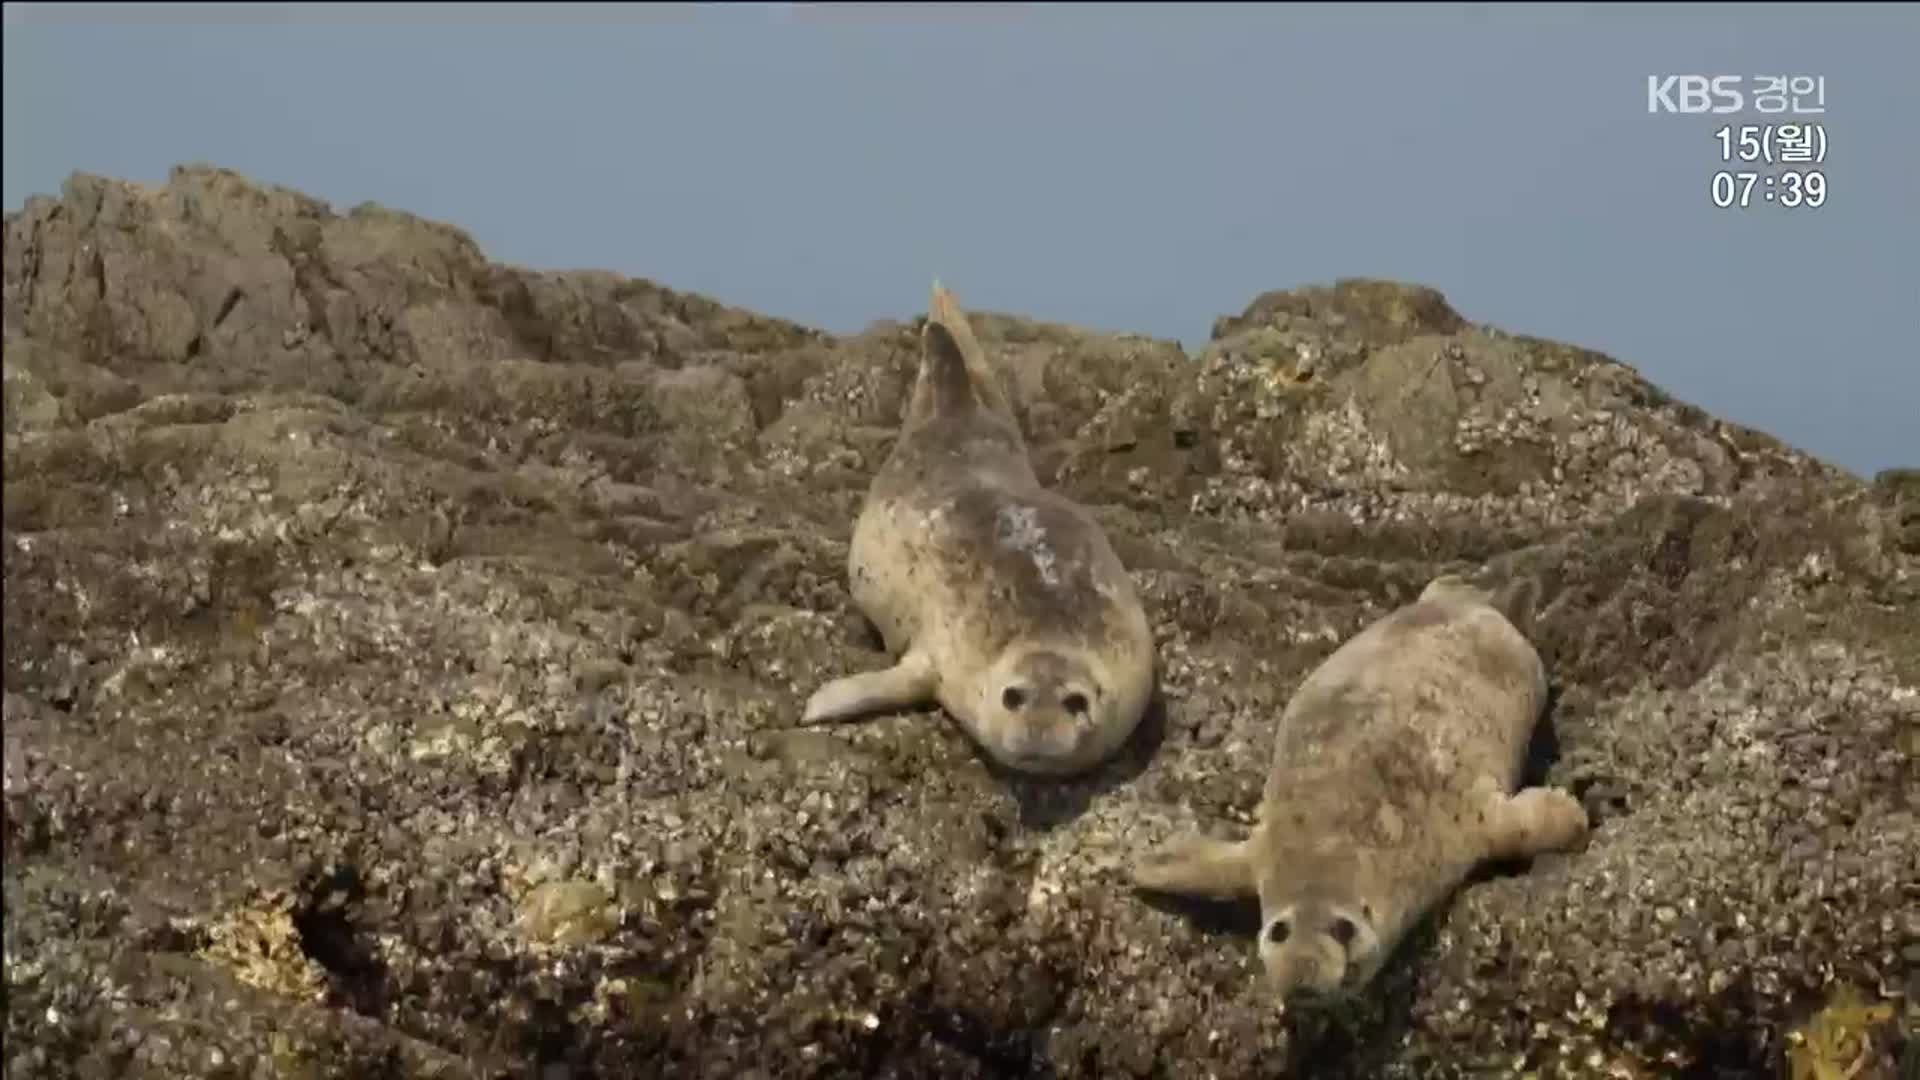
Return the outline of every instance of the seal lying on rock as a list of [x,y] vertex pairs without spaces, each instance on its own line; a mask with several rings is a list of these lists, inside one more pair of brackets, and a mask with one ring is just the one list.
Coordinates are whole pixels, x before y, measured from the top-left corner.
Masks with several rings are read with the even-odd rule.
[[1259,953],[1273,991],[1285,1001],[1338,998],[1364,988],[1412,925],[1453,891],[1481,861],[1572,849],[1585,837],[1589,821],[1579,802],[1562,790],[1535,786],[1512,794],[1547,693],[1544,667],[1534,648],[1484,592],[1453,576],[1432,581],[1417,599],[1375,622],[1336,650],[1302,683],[1280,717],[1275,759],[1266,782],[1257,827],[1243,843],[1183,835],[1148,852],[1133,868],[1134,882],[1145,889],[1225,900],[1258,896],[1262,912]]
[[992,368],[949,292],[934,283],[919,371],[896,446],[874,480],[853,532],[848,562],[852,600],[878,628],[896,665],[834,680],[817,689],[805,707],[804,725],[937,700],[997,762],[1032,774],[1063,775],[1085,771],[1112,754],[1138,726],[1152,692],[1154,657],[1150,627],[1132,581],[1097,523],[1083,508],[1038,483],[1014,414]]

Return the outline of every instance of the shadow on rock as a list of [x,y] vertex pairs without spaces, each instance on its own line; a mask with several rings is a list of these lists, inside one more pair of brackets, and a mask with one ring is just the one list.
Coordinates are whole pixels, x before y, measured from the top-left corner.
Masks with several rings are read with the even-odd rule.
[[1223,901],[1155,892],[1134,887],[1131,892],[1134,899],[1154,910],[1177,917],[1209,937],[1228,936],[1241,939],[1250,953],[1261,926],[1262,913],[1256,900]]
[[364,929],[357,924],[359,910],[367,892],[357,869],[346,865],[314,879],[304,891],[304,902],[292,917],[304,953],[327,973],[336,999],[362,1016],[384,1020],[389,1008],[388,971]]

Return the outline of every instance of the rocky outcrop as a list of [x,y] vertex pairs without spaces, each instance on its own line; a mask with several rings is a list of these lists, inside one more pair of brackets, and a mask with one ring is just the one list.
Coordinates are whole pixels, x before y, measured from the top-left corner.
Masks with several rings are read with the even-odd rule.
[[[370,205],[339,214],[303,195],[199,166],[152,187],[82,174],[5,220],[4,628],[6,1076],[1074,1076],[1755,1075],[1824,1063],[1885,1077],[1910,1043],[1920,947],[1914,752],[1920,745],[1920,490],[1909,471],[1866,483],[1667,396],[1609,357],[1468,323],[1434,291],[1372,280],[1262,295],[1193,358],[1172,343],[985,314],[976,327],[1009,382],[1044,478],[1097,508],[1144,593],[1163,659],[1164,702],[1120,760],[1072,784],[996,774],[938,711],[795,731],[807,692],[875,658],[843,581],[847,537],[865,485],[888,449],[917,355],[916,318],[839,338],[609,273],[535,273],[490,263],[462,231]],[[1366,1003],[1340,1015],[1281,1014],[1257,987],[1245,912],[1173,908],[1127,888],[1124,862],[1179,827],[1245,825],[1270,755],[1272,721],[1303,673],[1345,638],[1446,570],[1536,577],[1548,602],[1536,630],[1557,697],[1537,771],[1580,794],[1600,824],[1585,851],[1481,875],[1403,949]]]

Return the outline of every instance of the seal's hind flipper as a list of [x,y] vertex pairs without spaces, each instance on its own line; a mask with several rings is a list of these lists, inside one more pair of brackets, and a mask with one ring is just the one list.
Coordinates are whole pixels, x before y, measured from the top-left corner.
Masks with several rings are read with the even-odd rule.
[[1445,573],[1435,577],[1427,584],[1417,598],[1417,602],[1456,600],[1464,600],[1477,603],[1490,603],[1491,597],[1487,590],[1466,574],[1458,573]]
[[952,415],[980,408],[1009,419],[1013,414],[1008,400],[993,369],[951,293],[936,281],[932,289],[927,321],[923,333],[923,355],[909,412],[910,421],[922,421],[937,415]]
[[1516,576],[1496,585],[1492,574],[1485,573],[1471,576],[1460,573],[1446,573],[1433,578],[1419,596],[1420,601],[1443,601],[1455,599],[1484,604],[1499,612],[1525,637],[1531,640],[1541,593],[1540,581],[1530,575]]
[[1196,833],[1189,833],[1174,838],[1150,850],[1133,865],[1132,876],[1135,886],[1152,891],[1226,901],[1249,898],[1256,894],[1256,883],[1249,856],[1247,843],[1212,839]]
[[1489,808],[1485,817],[1486,843],[1490,859],[1527,858],[1546,853],[1571,850],[1583,840],[1590,828],[1588,816],[1578,800],[1563,790],[1550,787],[1528,787],[1510,796],[1488,795]]
[[1492,605],[1526,638],[1533,640],[1542,591],[1539,581],[1530,575],[1511,579],[1491,600]]
[[911,707],[931,701],[937,677],[931,665],[919,654],[911,653],[891,668],[861,673],[833,680],[820,687],[809,699],[801,722],[803,726],[851,718],[875,712]]

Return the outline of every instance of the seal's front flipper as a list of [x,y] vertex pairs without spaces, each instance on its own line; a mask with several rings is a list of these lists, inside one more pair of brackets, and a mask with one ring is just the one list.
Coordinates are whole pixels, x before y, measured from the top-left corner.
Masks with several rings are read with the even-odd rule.
[[875,712],[915,706],[932,700],[935,687],[935,674],[932,666],[917,654],[909,654],[893,667],[832,680],[819,688],[809,699],[801,722],[802,726],[850,718]]
[[1547,787],[1529,787],[1507,797],[1488,793],[1486,821],[1489,856],[1494,859],[1525,858],[1545,853],[1570,850],[1582,841],[1589,829],[1589,819],[1579,801],[1563,790]]
[[1256,896],[1256,883],[1249,860],[1247,843],[1211,839],[1195,833],[1176,837],[1149,851],[1136,862],[1132,870],[1133,881],[1137,886],[1154,891],[1226,901]]

